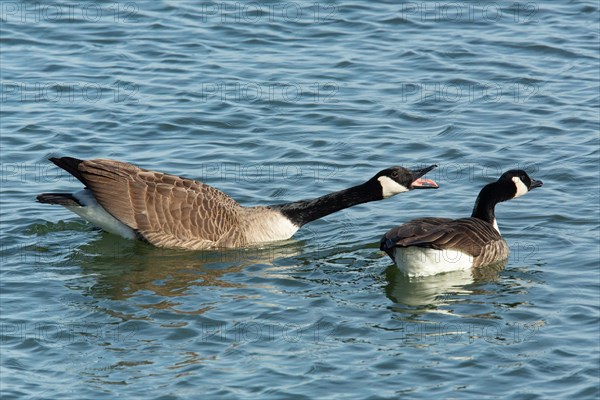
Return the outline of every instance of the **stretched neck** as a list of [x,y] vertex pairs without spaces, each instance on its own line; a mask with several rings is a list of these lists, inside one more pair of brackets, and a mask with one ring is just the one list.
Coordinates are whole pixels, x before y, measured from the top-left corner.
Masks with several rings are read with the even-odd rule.
[[496,226],[495,209],[496,204],[508,200],[512,198],[510,187],[505,187],[506,184],[498,182],[494,182],[485,186],[480,192],[475,203],[471,216],[471,217],[480,219]]
[[369,181],[366,183],[310,200],[306,200],[278,205],[271,207],[278,210],[296,225],[301,226],[312,221],[349,207],[368,202],[382,199],[381,190],[377,182]]

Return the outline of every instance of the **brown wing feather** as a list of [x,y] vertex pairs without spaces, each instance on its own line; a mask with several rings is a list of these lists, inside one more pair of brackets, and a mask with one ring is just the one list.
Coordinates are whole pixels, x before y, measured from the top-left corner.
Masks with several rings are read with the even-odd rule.
[[391,229],[386,233],[384,237],[393,241],[396,241],[402,238],[406,238],[421,235],[435,228],[444,223],[452,221],[450,218],[438,218],[430,217],[428,218],[420,218],[412,220],[404,224]]
[[78,169],[87,186],[93,193],[99,203],[112,215],[141,234],[147,240],[156,246],[175,247],[204,248],[217,245],[221,239],[237,225],[240,206],[237,202],[219,190],[197,181],[176,176],[145,170],[130,164],[112,160],[97,159],[80,162]]
[[500,242],[504,242],[499,233],[491,224],[476,218],[465,218],[454,220],[442,218],[425,218],[411,221],[406,224],[392,229],[385,234],[381,242],[381,249],[391,254],[394,247],[407,247],[412,246],[432,248],[437,250],[450,249],[458,249],[475,257],[479,256],[487,248],[494,247]]

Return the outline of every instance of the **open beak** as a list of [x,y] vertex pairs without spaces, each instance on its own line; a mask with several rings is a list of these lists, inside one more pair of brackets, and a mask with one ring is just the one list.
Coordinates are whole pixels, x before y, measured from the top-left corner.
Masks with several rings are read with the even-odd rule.
[[412,189],[435,189],[439,188],[439,187],[435,181],[429,179],[419,178],[412,183],[411,186]]
[[423,169],[415,170],[411,170],[414,180],[411,185],[411,189],[435,189],[439,188],[438,184],[432,180],[428,179],[422,178],[421,177],[430,171],[437,167],[437,165],[432,165]]
[[543,182],[539,180],[531,179],[531,184],[529,190],[530,190],[534,188],[541,187],[543,184]]

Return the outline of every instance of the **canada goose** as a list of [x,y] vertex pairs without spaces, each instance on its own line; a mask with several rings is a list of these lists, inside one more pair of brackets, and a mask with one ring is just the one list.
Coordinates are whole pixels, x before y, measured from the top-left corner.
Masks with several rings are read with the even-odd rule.
[[418,218],[390,230],[381,238],[380,249],[388,254],[402,272],[410,276],[425,276],[449,271],[460,270],[487,265],[506,259],[509,253],[509,248],[499,231],[495,216],[495,207],[497,203],[522,196],[532,189],[542,186],[542,182],[530,178],[524,170],[511,170],[504,173],[498,180],[483,187],[476,200],[471,217],[452,220],[448,218]]
[[201,249],[225,247],[237,247],[290,238],[302,225],[340,210],[359,204],[382,199],[414,189],[439,187],[434,181],[420,178],[436,166],[411,171],[401,167],[394,167],[383,170],[363,184],[313,199],[269,206],[243,207],[226,194],[204,183],[172,175],[145,170],[128,163],[105,159],[83,160],[69,157],[49,158],[53,163],[67,171],[85,185],[85,189],[75,193],[45,193],[37,196],[38,202],[61,205],[106,231],[128,238],[144,240],[156,246],[170,248]]

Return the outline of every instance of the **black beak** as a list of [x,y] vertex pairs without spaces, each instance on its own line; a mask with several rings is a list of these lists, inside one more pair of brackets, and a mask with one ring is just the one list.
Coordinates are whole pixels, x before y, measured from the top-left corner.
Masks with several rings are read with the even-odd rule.
[[411,185],[411,189],[435,189],[439,188],[438,184],[432,180],[428,179],[420,178],[425,174],[437,167],[437,165],[431,165],[431,166],[421,169],[411,171],[413,179],[413,181]]
[[531,184],[529,190],[531,190],[531,189],[543,186],[543,182],[539,180],[531,179]]

